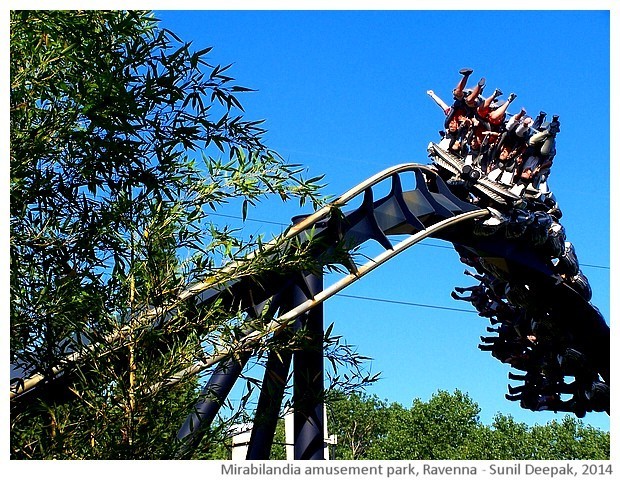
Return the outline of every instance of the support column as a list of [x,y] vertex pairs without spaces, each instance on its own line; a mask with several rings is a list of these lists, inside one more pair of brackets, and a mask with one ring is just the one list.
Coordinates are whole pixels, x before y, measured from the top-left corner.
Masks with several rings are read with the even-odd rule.
[[[299,329],[306,337],[307,341],[300,350],[296,351],[293,358],[293,375],[294,387],[293,394],[294,416],[294,459],[299,460],[324,460],[324,412],[323,325],[323,304],[321,303],[298,318]],[[308,274],[305,278],[310,291],[313,295],[321,291],[323,287],[322,274]],[[306,296],[299,288],[295,288],[294,296],[295,304],[299,304],[306,300]]]
[[219,363],[201,394],[202,399],[195,405],[194,410],[188,417],[178,433],[176,438],[182,443],[176,458],[188,458],[204,436],[242,371],[250,356],[250,352],[242,352],[238,358],[232,357]]
[[[258,403],[246,458],[248,460],[265,460],[269,459],[286,384],[291,363],[292,353],[289,349],[276,352],[270,352],[267,360],[263,382]],[[287,331],[280,335],[285,341],[291,338],[291,332]]]

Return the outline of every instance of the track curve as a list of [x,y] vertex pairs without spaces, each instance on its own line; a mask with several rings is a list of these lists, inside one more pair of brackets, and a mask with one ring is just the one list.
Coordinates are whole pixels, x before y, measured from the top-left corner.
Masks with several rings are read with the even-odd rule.
[[[234,306],[246,312],[254,320],[270,301],[274,319],[256,329],[248,323],[233,348],[225,347],[207,352],[207,357],[166,381],[152,386],[154,390],[173,384],[186,375],[193,375],[215,365],[230,365],[231,358],[248,357],[260,346],[268,345],[269,338],[286,330],[298,318],[424,238],[433,237],[451,242],[464,263],[475,269],[479,284],[464,290],[472,293],[470,302],[497,327],[497,337],[484,337],[480,349],[489,351],[500,360],[527,373],[509,378],[525,381],[520,387],[509,387],[512,400],[520,400],[523,408],[571,411],[582,417],[588,411],[609,411],[609,328],[596,308],[589,301],[587,280],[579,270],[577,261],[556,215],[545,207],[531,213],[535,218],[528,222],[518,221],[518,214],[524,207],[522,198],[505,192],[483,179],[471,183],[486,200],[473,204],[461,188],[450,184],[451,177],[463,174],[463,168],[435,145],[428,148],[435,165],[408,163],[388,168],[346,192],[332,203],[312,214],[301,218],[282,235],[248,256],[277,255],[297,244],[311,243],[314,257],[324,268],[341,267],[345,273],[336,283],[316,291],[307,283],[307,272],[284,275],[270,271],[257,277],[243,277],[234,282],[224,281],[216,275],[191,285],[171,304],[147,310],[132,320],[132,325],[158,327],[160,322],[173,316],[179,303],[191,301],[199,308],[217,301],[225,308]],[[62,364],[48,377],[12,366],[11,398],[13,402],[27,401],[67,372]],[[355,252],[365,242],[377,242],[385,251],[363,264],[359,264]],[[67,356],[66,363],[75,365],[86,360],[94,347],[90,345],[77,345]],[[293,306],[281,302],[279,297],[292,288],[298,288],[306,297]],[[375,200],[374,188],[386,181],[392,182],[389,194]],[[203,428],[212,421],[217,411],[217,407],[207,416],[200,417],[197,427]],[[403,190],[404,177],[415,180],[415,188]],[[358,208],[344,212],[356,198],[362,200]],[[234,272],[239,262],[224,266],[225,272]],[[573,376],[578,384],[565,384],[564,377]],[[405,239],[393,245],[391,237],[404,235]],[[551,367],[555,369],[553,380],[544,372]],[[567,393],[573,395],[570,401],[558,400]],[[556,396],[556,403],[539,399]],[[113,340],[124,340],[122,330]],[[527,363],[521,357],[530,357]]]

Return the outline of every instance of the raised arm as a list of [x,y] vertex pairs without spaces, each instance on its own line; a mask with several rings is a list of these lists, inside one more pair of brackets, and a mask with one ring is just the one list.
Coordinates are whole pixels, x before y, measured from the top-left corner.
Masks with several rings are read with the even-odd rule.
[[450,111],[450,106],[445,103],[442,99],[435,94],[433,90],[427,90],[427,93],[444,112],[446,114]]

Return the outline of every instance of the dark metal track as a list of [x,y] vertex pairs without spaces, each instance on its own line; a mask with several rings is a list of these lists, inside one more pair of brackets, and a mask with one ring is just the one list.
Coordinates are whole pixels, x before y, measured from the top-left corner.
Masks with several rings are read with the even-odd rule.
[[[256,348],[265,347],[272,335],[285,335],[294,327],[295,321],[350,284],[424,238],[433,237],[451,242],[465,263],[475,268],[480,279],[479,291],[490,299],[492,294],[511,309],[511,316],[479,312],[499,323],[511,324],[515,318],[526,316],[529,321],[549,324],[551,331],[562,333],[562,343],[546,339],[538,348],[559,355],[574,351],[578,367],[565,368],[566,375],[573,375],[579,367],[596,381],[609,387],[609,328],[598,311],[575,285],[575,272],[562,273],[571,263],[567,257],[564,233],[556,220],[544,212],[526,226],[512,222],[510,217],[522,203],[520,198],[501,190],[484,179],[474,185],[479,194],[487,195],[489,201],[485,206],[473,204],[467,195],[449,186],[445,172],[457,176],[464,168],[439,149],[433,147],[431,154],[439,168],[416,164],[404,164],[387,169],[347,192],[332,204],[302,219],[287,231],[285,235],[266,245],[260,255],[278,255],[283,247],[290,248],[290,242],[308,242],[312,236],[313,257],[325,268],[338,265],[344,269],[343,277],[331,285],[318,287],[308,283],[308,274],[281,274],[273,272],[223,283],[215,276],[191,286],[179,295],[178,303],[192,299],[197,309],[217,301],[224,308],[241,309],[253,318],[268,303],[278,315],[259,330],[246,329],[234,348],[224,347],[208,352],[209,357],[152,389],[173,384],[185,375],[192,375],[217,364],[199,403],[179,433],[186,455],[199,439],[196,432],[204,432],[213,419],[248,357]],[[264,458],[267,450],[264,445],[273,434],[275,410],[266,397],[257,413],[267,415],[268,421],[253,435],[249,455],[253,458]],[[14,402],[26,401],[54,383],[54,379],[32,374],[25,379],[23,375],[11,387],[11,397]],[[280,404],[283,372],[288,369],[289,359],[271,359],[265,382],[277,386],[274,401]],[[610,410],[600,396],[591,401],[582,387],[580,404],[571,410],[581,415],[582,411]],[[134,321],[157,329],[151,318],[175,315],[176,304],[146,312]],[[364,264],[359,264],[356,252],[365,242],[377,242],[384,251]],[[375,199],[375,187],[386,180],[391,182],[390,192],[382,198]],[[83,345],[68,360],[78,363],[86,357]],[[296,301],[282,300],[292,288],[299,292]],[[501,282],[503,292],[494,292],[488,284]],[[358,197],[361,201],[360,206],[350,211],[344,211]],[[64,368],[60,365],[54,373],[57,379],[64,379]],[[304,458],[314,458],[304,445],[300,444],[299,451],[304,451]],[[503,343],[495,340],[486,349],[495,354],[494,347]],[[392,244],[394,235],[407,236],[400,243]],[[403,189],[404,180],[415,184],[415,188]],[[529,373],[537,367],[534,359],[534,365],[522,369]],[[521,228],[520,235],[509,234],[517,227]],[[277,370],[278,380],[267,376]],[[234,272],[236,265],[232,264],[224,268]],[[525,299],[516,295],[518,291],[527,293]],[[522,403],[527,408],[532,408],[531,403]]]

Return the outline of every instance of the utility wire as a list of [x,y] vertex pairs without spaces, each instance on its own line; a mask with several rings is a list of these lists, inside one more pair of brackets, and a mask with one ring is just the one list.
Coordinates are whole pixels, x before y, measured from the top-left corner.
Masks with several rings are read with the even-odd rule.
[[[287,227],[291,224],[284,224],[286,223],[264,220],[254,219],[250,218],[246,218],[245,221],[250,221],[263,223],[276,225],[286,227]],[[239,216],[223,214],[210,212],[208,215],[221,217],[240,220],[244,220]]]
[[475,310],[463,309],[435,305],[423,304],[411,302],[378,298],[345,294],[337,294],[334,296],[340,297],[363,300],[394,304],[427,308],[431,308],[435,309],[444,310],[454,311],[468,313],[479,313]]
[[590,264],[582,263],[579,264],[582,266],[593,268],[610,270],[610,267],[608,266],[602,266]]

